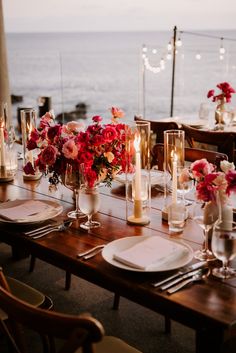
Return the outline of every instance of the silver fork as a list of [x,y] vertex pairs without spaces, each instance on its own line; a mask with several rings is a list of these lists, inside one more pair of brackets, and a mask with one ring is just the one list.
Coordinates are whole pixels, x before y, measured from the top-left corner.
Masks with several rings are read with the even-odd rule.
[[37,239],[43,237],[43,236],[48,234],[53,231],[63,231],[67,229],[71,226],[72,222],[71,220],[67,220],[60,224],[55,226],[49,225],[47,225],[45,226],[31,231],[25,232],[24,233],[26,236],[31,237],[34,239]]

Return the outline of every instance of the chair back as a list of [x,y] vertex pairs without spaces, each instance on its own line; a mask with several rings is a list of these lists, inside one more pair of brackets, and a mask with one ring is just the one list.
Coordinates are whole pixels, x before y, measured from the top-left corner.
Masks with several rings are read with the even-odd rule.
[[155,143],[163,143],[164,141],[164,131],[169,130],[176,130],[180,129],[178,124],[176,122],[172,121],[165,122],[161,121],[154,121],[146,119],[143,119],[143,118],[139,116],[135,116],[134,119],[136,121],[146,121],[150,122],[150,128],[152,132],[155,136]]
[[[92,344],[101,340],[104,334],[103,328],[99,321],[89,315],[83,315],[77,316],[64,314],[40,309],[28,304],[14,296],[5,288],[1,284],[0,289],[0,307],[7,313],[9,320],[9,331],[16,353],[24,353],[27,351],[22,337],[19,337],[19,331],[22,336],[22,331],[18,328],[22,326],[37,332],[41,336],[48,338],[47,348],[46,352],[56,352],[52,337],[64,340],[63,346],[57,351],[60,353],[74,353],[80,346],[83,353],[92,353],[93,349]],[[16,324],[18,329],[16,336],[15,333]],[[12,329],[11,323],[14,324]]]
[[[228,159],[227,155],[216,151],[202,150],[204,149],[191,148],[185,147],[185,161],[192,162],[193,162],[199,159],[205,158],[211,163],[217,165],[218,168],[220,164],[220,161],[224,160],[228,160]],[[153,163],[153,165],[157,165],[159,170],[163,170],[164,156],[164,144],[158,143],[153,147],[151,151]]]
[[199,143],[205,145],[206,149],[210,150],[209,146],[213,146],[217,147],[217,151],[224,154],[228,156],[229,161],[234,161],[235,138],[235,134],[231,132],[217,131],[213,131],[201,130],[182,124],[182,128],[185,132],[185,137],[190,147],[197,148],[199,147]]

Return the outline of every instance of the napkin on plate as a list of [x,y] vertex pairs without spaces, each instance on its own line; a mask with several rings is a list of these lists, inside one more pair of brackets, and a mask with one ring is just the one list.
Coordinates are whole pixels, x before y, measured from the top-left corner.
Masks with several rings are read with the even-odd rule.
[[175,242],[164,239],[158,236],[150,236],[127,249],[113,255],[114,259],[131,267],[136,268],[141,270],[145,270],[149,267],[153,265],[156,267],[161,266],[166,263],[173,261],[186,253],[187,249],[180,244]]
[[0,209],[0,216],[5,219],[14,221],[27,219],[25,218],[29,217],[35,217],[38,215],[42,216],[43,213],[47,214],[54,208],[48,204],[41,201],[33,200],[27,200],[23,202],[16,206],[5,208]]

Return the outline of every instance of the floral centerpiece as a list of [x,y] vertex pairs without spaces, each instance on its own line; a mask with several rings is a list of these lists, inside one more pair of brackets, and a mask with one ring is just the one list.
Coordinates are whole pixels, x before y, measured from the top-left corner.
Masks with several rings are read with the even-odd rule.
[[231,86],[229,83],[225,82],[221,83],[220,83],[216,86],[219,90],[220,91],[215,94],[215,89],[208,90],[207,98],[211,98],[213,102],[216,102],[217,104],[215,118],[217,123],[224,123],[224,120],[222,116],[221,112],[225,111],[225,103],[230,103],[231,101],[232,94],[236,92]]
[[32,131],[27,146],[29,150],[38,149],[39,153],[33,167],[29,161],[23,170],[27,174],[34,174],[37,169],[49,176],[50,183],[55,185],[60,182],[63,182],[67,163],[73,164],[79,167],[83,163],[89,187],[93,187],[96,183],[103,182],[109,186],[117,173],[125,172],[127,159],[125,146],[127,125],[117,121],[124,116],[123,111],[118,108],[112,107],[111,109],[112,119],[112,123],[102,125],[102,116],[94,116],[92,124],[85,128],[84,124],[72,121],[64,125],[57,124],[53,115],[51,112],[47,113],[41,118],[39,128]]
[[230,163],[225,160],[220,162],[220,170],[218,171],[216,166],[210,163],[206,159],[202,159],[196,161],[191,164],[190,169],[184,169],[180,177],[182,182],[191,180],[192,178],[196,184],[196,195],[198,200],[205,202],[216,201],[216,196],[219,192],[220,202],[222,203],[226,203],[231,193],[236,191],[236,172],[234,163]]

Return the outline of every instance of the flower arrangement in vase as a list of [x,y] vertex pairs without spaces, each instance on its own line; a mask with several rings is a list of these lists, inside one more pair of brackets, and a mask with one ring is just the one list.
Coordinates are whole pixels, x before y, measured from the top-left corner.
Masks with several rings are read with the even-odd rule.
[[[236,93],[236,91],[232,88],[230,84],[226,82],[222,82],[224,83],[218,83],[216,87],[221,91],[216,94],[214,89],[209,90],[207,96],[207,98],[212,98],[212,101],[217,103],[215,114],[215,118],[217,126],[219,129],[223,129],[223,124],[225,124],[227,110],[225,104],[231,102],[231,98],[233,93]],[[230,120],[230,119],[231,118],[227,119]],[[227,114],[228,115],[231,113]]]
[[[29,150],[39,148],[39,153],[35,162],[35,168],[37,168],[46,175],[49,175],[49,182],[54,185],[62,182],[65,174],[66,166],[68,163],[79,168],[82,163],[86,172],[88,185],[91,187],[101,182],[110,186],[113,179],[118,173],[125,172],[127,159],[125,145],[127,128],[126,124],[117,121],[125,115],[122,110],[118,108],[112,107],[111,110],[112,118],[112,122],[107,124],[102,124],[102,116],[96,116],[92,117],[93,123],[85,128],[84,124],[72,121],[63,125],[55,123],[55,118],[51,112],[47,113],[41,118],[39,128],[33,130],[27,146]],[[24,172],[30,174],[36,173],[30,162],[24,167]]]

